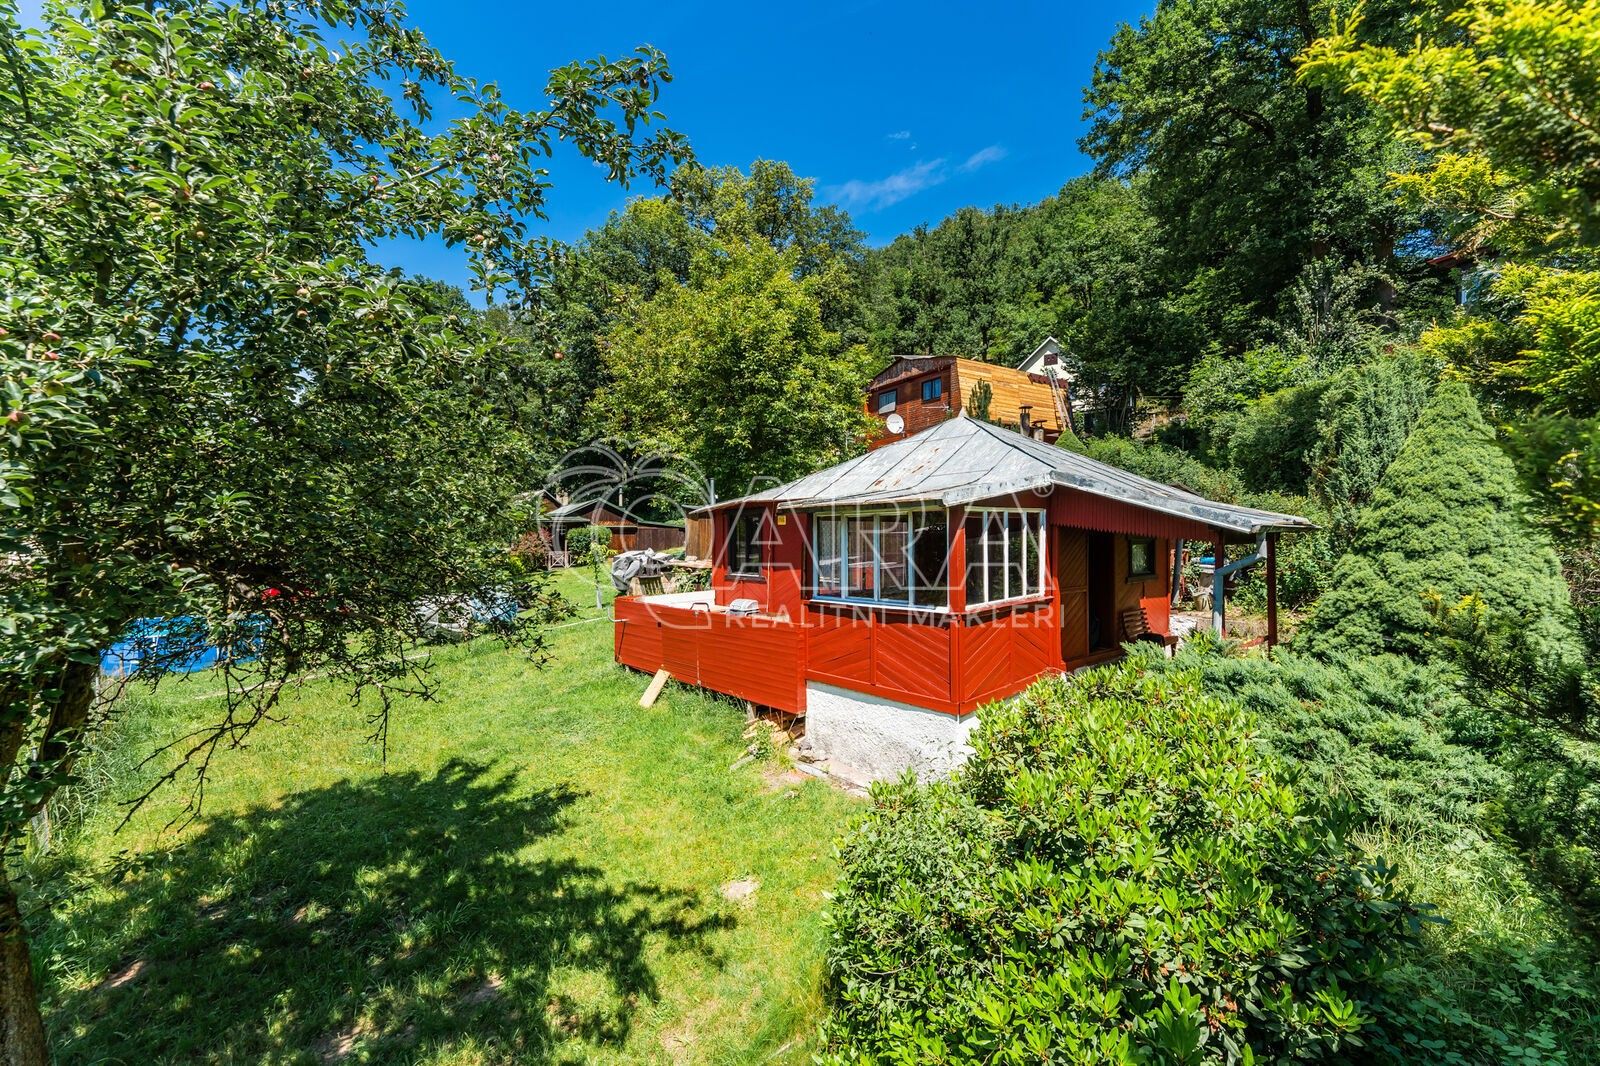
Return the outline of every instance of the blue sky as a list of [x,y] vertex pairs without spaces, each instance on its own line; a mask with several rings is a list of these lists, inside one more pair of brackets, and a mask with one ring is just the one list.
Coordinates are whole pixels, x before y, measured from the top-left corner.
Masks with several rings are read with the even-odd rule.
[[[409,0],[410,17],[466,74],[498,82],[513,106],[536,106],[547,69],[574,59],[618,54],[644,42],[665,50],[676,76],[660,102],[670,124],[687,135],[702,163],[747,166],[754,158],[786,159],[800,174],[815,178],[821,197],[843,205],[876,245],[923,222],[935,222],[960,206],[1036,201],[1089,168],[1076,143],[1083,130],[1082,97],[1096,54],[1120,22],[1138,20],[1155,2],[1048,3],[1002,0],[981,4],[856,2],[807,5],[614,0],[555,4],[477,0]],[[648,187],[619,190],[581,159],[557,157],[544,233],[573,240]],[[411,271],[465,284],[461,256],[437,243],[385,245],[378,257]],[[39,0],[21,0],[25,19]]]

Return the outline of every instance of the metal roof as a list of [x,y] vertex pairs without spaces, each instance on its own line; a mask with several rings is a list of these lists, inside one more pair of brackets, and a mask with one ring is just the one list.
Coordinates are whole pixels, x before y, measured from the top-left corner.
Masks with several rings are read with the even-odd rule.
[[1134,474],[1004,428],[961,414],[905,439],[778,487],[714,505],[719,508],[742,503],[773,503],[797,509],[928,503],[957,506],[1005,495],[1064,487],[1241,534],[1316,528],[1305,518],[1217,502]]

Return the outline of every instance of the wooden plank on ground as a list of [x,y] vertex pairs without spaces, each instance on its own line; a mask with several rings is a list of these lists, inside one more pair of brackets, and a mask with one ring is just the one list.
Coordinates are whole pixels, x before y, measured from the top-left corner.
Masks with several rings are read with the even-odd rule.
[[640,708],[649,708],[655,703],[670,676],[668,670],[664,667],[657,670],[639,701]]

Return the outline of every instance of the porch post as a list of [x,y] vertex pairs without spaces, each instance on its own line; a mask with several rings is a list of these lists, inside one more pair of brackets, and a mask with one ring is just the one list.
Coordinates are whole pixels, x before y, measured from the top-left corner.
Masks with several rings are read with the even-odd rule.
[[1213,569],[1212,628],[1219,638],[1225,636],[1225,576],[1222,572],[1225,562],[1225,544],[1223,532],[1219,529],[1213,532],[1213,546],[1212,551]]
[[966,609],[966,594],[965,565],[966,555],[965,532],[965,508],[959,506],[948,509],[948,519],[950,526],[949,553],[947,564],[947,579],[949,583],[948,605],[952,614],[962,614]]
[[1278,535],[1275,531],[1267,535],[1266,542],[1265,575],[1267,599],[1267,628],[1266,641],[1269,648],[1275,646],[1278,641],[1277,610],[1277,580],[1276,547]]
[[962,665],[962,642],[965,625],[966,595],[966,580],[965,507],[951,507],[947,513],[947,520],[950,524],[949,553],[947,561],[950,655],[949,679],[951,704],[958,718],[963,714],[961,705],[965,692]]

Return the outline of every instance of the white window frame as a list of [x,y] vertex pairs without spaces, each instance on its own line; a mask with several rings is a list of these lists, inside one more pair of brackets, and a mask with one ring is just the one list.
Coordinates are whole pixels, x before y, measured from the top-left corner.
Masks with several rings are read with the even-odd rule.
[[[939,508],[812,511],[809,552],[811,567],[808,582],[809,599],[815,602],[879,607],[920,612],[947,612],[950,587],[948,560],[951,516],[949,511]],[[917,604],[916,596],[919,589],[913,556],[918,520],[926,516],[942,516],[945,524],[946,576],[946,603],[941,606]],[[882,561],[881,538],[885,520],[904,519],[907,526],[906,546],[907,568],[905,599],[883,599],[877,594],[882,587]],[[850,556],[848,552],[851,520],[873,520],[872,547],[873,597],[849,595]],[[819,518],[832,520],[836,526],[836,539],[833,549],[839,562],[839,595],[824,595],[817,592],[820,555],[816,532]]]
[[[1040,599],[1046,597],[1046,512],[1042,509],[995,507],[973,507],[966,510],[964,520],[979,516],[981,556],[978,566],[982,576],[984,597],[978,601],[968,600],[967,609],[981,608]],[[989,517],[996,514],[1022,514],[1025,522],[1032,521],[1035,529],[1038,561],[1032,589],[1016,595],[1006,595],[1010,589],[1002,589],[1002,595],[994,598],[989,583],[992,564],[990,531],[993,524]],[[1002,536],[999,543],[1001,572],[1007,585],[1011,571],[1009,563],[1010,540],[1008,536]],[[963,561],[963,588],[972,568],[972,541],[968,539]]]

